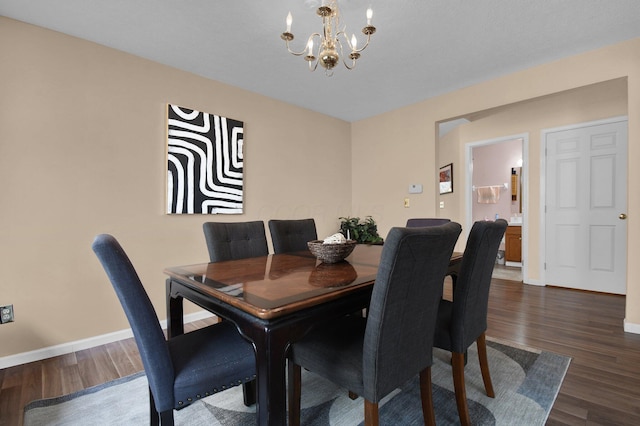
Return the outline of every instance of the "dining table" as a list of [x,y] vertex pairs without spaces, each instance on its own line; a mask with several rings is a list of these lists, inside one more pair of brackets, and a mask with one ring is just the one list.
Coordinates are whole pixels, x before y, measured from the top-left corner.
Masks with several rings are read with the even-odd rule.
[[[359,244],[345,260],[337,263],[324,263],[318,260],[308,251],[286,253],[211,263],[205,263],[166,268],[167,326],[168,338],[184,333],[183,300],[187,300],[227,321],[233,322],[244,337],[254,345],[256,359],[256,412],[258,425],[286,425],[286,359],[289,346],[304,335],[317,324],[360,311],[368,307],[380,260],[383,246]],[[453,252],[447,273],[456,280],[462,258],[462,253]]]

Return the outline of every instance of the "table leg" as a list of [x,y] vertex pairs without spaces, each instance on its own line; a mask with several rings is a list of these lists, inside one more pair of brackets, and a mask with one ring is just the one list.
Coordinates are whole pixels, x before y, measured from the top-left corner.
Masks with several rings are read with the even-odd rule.
[[289,343],[283,330],[262,330],[262,332],[252,333],[251,337],[254,343],[256,352],[257,374],[257,425],[286,425],[286,383],[285,379],[286,361],[286,353]]
[[172,282],[170,278],[166,280],[166,295],[167,317],[167,331],[168,339],[179,335],[184,334],[183,300],[182,296],[172,297],[172,291],[171,286]]

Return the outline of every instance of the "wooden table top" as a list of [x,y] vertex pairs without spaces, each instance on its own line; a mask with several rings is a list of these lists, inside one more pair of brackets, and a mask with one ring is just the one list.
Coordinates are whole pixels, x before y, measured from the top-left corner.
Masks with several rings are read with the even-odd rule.
[[[238,308],[258,318],[270,319],[326,302],[363,289],[372,285],[375,280],[382,251],[382,245],[357,245],[353,252],[345,261],[333,264],[320,263],[309,251],[264,256],[244,259],[167,268],[164,272],[173,279],[199,292],[213,297]],[[457,264],[461,259],[461,253],[454,253],[451,264]]]
[[373,284],[376,276],[382,250],[382,246],[368,245],[358,245],[345,261],[333,264],[320,263],[309,251],[264,256],[244,259],[167,268],[164,272],[173,279],[202,293],[210,295],[259,318],[268,319],[277,317],[331,300]]

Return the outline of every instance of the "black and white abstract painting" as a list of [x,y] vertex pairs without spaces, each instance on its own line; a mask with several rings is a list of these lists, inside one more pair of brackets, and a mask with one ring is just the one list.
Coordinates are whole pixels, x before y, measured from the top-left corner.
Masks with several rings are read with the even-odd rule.
[[243,214],[243,122],[211,114],[169,104],[167,109],[168,137],[168,160],[167,213],[172,214]]

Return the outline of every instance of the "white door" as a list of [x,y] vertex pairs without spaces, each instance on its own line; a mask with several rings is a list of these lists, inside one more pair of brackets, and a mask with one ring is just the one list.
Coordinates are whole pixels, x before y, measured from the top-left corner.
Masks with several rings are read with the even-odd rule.
[[627,120],[621,120],[602,124],[586,125],[582,127],[548,132],[545,137],[546,149],[546,205],[545,222],[546,284],[601,292],[626,294],[626,226],[627,132]]

